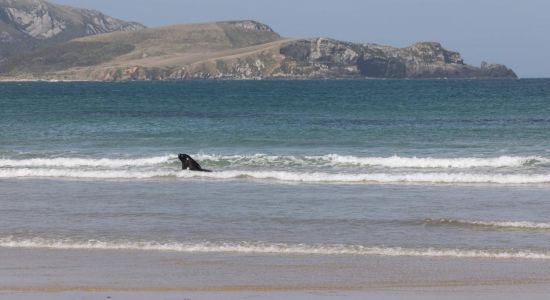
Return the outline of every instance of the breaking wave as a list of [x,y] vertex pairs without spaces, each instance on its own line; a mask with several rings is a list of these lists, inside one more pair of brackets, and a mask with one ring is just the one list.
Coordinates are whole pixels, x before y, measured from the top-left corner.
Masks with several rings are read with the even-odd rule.
[[68,239],[48,239],[40,238],[20,239],[12,237],[0,238],[0,247],[7,248],[76,250],[115,250],[138,251],[163,251],[193,253],[226,253],[259,254],[300,255],[340,255],[363,256],[388,256],[392,257],[401,256],[424,257],[473,258],[508,259],[529,259],[550,260],[550,253],[527,250],[463,249],[451,249],[427,247],[423,248],[383,247],[373,247],[357,245],[342,245],[338,244],[328,245],[295,244],[279,243],[253,242],[202,242],[196,243],[168,242],[164,243],[158,242],[105,241],[92,240],[88,241],[75,241]]
[[177,157],[166,155],[164,156],[159,156],[142,158],[126,159],[98,158],[100,159],[72,158],[38,158],[18,160],[10,159],[0,159],[0,167],[55,167],[60,168],[89,167],[96,167],[117,168],[129,166],[150,166],[164,164],[172,160],[177,160]]
[[[277,156],[264,154],[242,155],[215,155],[198,153],[193,155],[204,167],[220,171],[209,173],[197,173],[179,170],[179,161],[175,155],[167,155],[131,158],[88,158],[62,157],[21,159],[5,158],[0,159],[0,178],[19,178],[26,177],[49,178],[117,179],[177,178],[190,179],[221,179],[225,180],[244,179],[289,182],[316,183],[440,183],[527,184],[550,183],[550,174],[545,174],[547,158],[535,156],[503,156],[491,158],[424,158],[391,156],[393,157],[364,157],[333,154],[317,156]],[[522,167],[528,167],[525,173],[521,172]],[[540,173],[534,172],[537,167]]]
[[197,154],[198,159],[214,162],[233,162],[239,165],[268,165],[272,164],[293,165],[345,165],[368,166],[376,166],[390,168],[464,168],[487,167],[499,168],[500,167],[518,167],[550,162],[550,159],[536,156],[503,156],[491,158],[477,158],[473,157],[459,158],[436,158],[402,157],[398,156],[384,157],[364,157],[334,154],[318,156],[276,156],[263,154],[223,156],[219,155]]
[[550,223],[535,222],[525,221],[484,221],[466,220],[444,219],[428,219],[423,222],[428,224],[443,225],[466,226],[489,227],[499,229],[521,229],[544,230],[550,230]]
[[[335,154],[316,156],[297,156],[293,155],[279,156],[263,154],[241,155],[223,155],[195,154],[191,156],[209,165],[240,166],[253,166],[257,167],[276,166],[282,167],[289,166],[313,167],[318,166],[351,166],[395,168],[455,168],[459,169],[483,167],[499,168],[504,167],[519,167],[550,163],[550,159],[537,156],[503,156],[491,158],[477,158],[473,157],[457,158],[429,158],[392,156],[388,157],[370,157],[350,156]],[[97,167],[116,168],[130,166],[135,167],[171,164],[178,161],[174,154],[150,157],[121,159],[109,158],[72,158],[68,157],[19,159],[0,159],[0,167],[61,167],[65,168],[82,167]]]
[[463,168],[486,167],[491,167],[495,168],[502,167],[518,167],[522,166],[548,162],[550,160],[540,157],[524,157],[502,156],[494,158],[429,158],[407,157],[391,156],[393,157],[366,157],[344,156],[333,154],[321,157],[337,163],[348,164],[353,164],[367,166],[379,166],[391,168]]
[[88,170],[66,169],[30,168],[15,168],[11,169],[0,169],[0,178],[21,178],[25,177],[46,178],[70,178],[93,179],[151,179],[155,178],[194,179],[215,179],[222,180],[243,179],[306,183],[425,183],[448,184],[456,183],[471,184],[537,184],[550,183],[550,174],[492,174],[460,173],[353,173],[299,172],[275,171],[248,171],[244,170],[222,171],[209,173],[185,171],[165,170],[148,171],[134,170]]

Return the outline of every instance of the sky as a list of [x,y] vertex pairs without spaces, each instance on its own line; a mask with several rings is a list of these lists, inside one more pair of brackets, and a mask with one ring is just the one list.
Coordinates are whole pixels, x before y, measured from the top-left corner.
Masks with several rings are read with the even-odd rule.
[[468,64],[479,65],[482,61],[505,64],[515,70],[520,77],[550,77],[550,0],[50,0],[52,2],[99,10],[109,15],[126,20],[139,22],[150,27],[174,24],[229,20],[252,19],[267,24],[284,37],[328,37],[346,41],[375,43],[404,47],[418,41],[438,41],[446,48],[460,52]]

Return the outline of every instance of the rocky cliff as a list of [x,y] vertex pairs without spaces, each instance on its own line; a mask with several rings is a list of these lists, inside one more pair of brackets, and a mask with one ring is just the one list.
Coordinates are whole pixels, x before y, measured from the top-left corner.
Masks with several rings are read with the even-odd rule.
[[41,0],[0,0],[0,58],[9,56],[14,53],[30,50],[40,46],[67,41],[79,37],[117,31],[131,31],[145,28],[142,24],[127,22],[113,18],[95,10],[80,9],[51,3]]
[[321,38],[295,41],[282,46],[280,52],[284,57],[282,65],[286,75],[305,78],[326,78],[330,77],[373,78],[517,78],[516,73],[502,65],[497,65],[484,63],[480,68],[465,64],[459,53],[444,49],[441,44],[434,42],[419,42],[405,48],[397,48],[374,44],[357,44]]
[[[0,79],[111,80],[174,80],[197,79],[323,79],[402,78],[517,78],[516,74],[506,66],[484,63],[479,67],[466,64],[459,53],[445,49],[441,44],[433,42],[420,42],[405,48],[398,48],[374,44],[353,43],[324,38],[296,39],[282,38],[267,25],[250,20],[168,26],[157,28],[145,28],[138,24],[121,21],[94,11],[84,10],[55,5],[39,0],[0,0],[0,39],[3,47],[21,40],[48,41],[28,52],[10,56],[0,61]],[[76,36],[86,36],[81,38],[71,39]]]

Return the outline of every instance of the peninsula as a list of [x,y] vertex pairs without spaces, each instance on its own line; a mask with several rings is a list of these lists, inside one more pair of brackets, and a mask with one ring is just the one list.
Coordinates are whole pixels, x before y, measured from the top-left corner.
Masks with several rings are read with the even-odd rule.
[[92,10],[74,8],[41,0],[0,0],[0,80],[89,80],[93,81],[140,80],[231,79],[353,79],[388,78],[517,78],[515,72],[503,65],[483,63],[479,67],[466,64],[459,53],[445,49],[442,45],[436,42],[419,42],[405,48],[400,48],[368,43],[354,43],[325,38],[284,38],[267,25],[251,20],[216,22],[212,23],[177,25],[155,28],[147,28],[139,23],[122,21]]

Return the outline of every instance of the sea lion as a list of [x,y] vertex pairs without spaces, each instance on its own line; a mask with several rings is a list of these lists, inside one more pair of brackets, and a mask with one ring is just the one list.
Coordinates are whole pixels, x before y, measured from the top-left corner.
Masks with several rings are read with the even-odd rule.
[[182,169],[185,170],[198,171],[207,172],[211,172],[211,170],[207,170],[202,168],[192,157],[186,154],[179,154],[178,157],[179,159],[182,163]]

